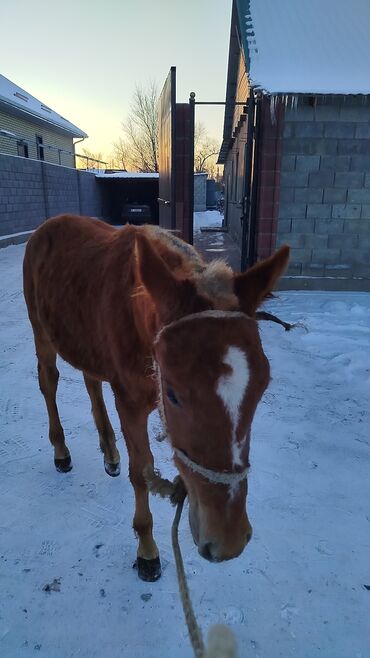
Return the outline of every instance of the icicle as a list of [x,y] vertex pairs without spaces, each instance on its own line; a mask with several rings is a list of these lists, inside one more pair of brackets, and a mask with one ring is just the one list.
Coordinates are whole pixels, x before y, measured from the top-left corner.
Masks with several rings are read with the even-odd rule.
[[270,95],[270,111],[271,121],[274,126],[276,123],[276,111],[277,101],[277,97],[276,95],[272,95],[271,97]]
[[248,47],[250,53],[254,52],[256,55],[258,52],[258,50],[256,42],[253,22],[250,4],[250,0],[246,0],[246,12],[245,16],[246,36]]

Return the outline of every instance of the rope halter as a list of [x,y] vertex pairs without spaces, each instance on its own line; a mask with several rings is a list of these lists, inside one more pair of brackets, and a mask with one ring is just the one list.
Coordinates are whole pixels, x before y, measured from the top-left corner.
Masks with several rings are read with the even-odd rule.
[[219,472],[205,467],[195,462],[191,459],[181,450],[177,448],[173,448],[175,456],[190,470],[198,474],[211,483],[225,485],[233,487],[246,478],[250,467],[246,467],[242,472],[228,471],[223,471]]

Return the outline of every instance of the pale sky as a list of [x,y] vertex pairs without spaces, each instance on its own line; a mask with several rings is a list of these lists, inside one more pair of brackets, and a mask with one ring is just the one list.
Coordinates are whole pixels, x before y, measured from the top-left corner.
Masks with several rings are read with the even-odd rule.
[[[112,149],[112,142],[122,134],[121,123],[128,111],[135,85],[145,86],[149,80],[155,80],[160,90],[171,65],[177,66],[177,102],[187,102],[191,91],[195,91],[198,100],[225,101],[225,94],[231,10],[232,0],[100,0],[62,0],[2,0],[0,7],[1,34],[0,43],[0,73],[55,110],[87,133],[90,137],[83,144],[92,151],[101,151],[106,158]],[[223,106],[197,109],[197,118],[204,123],[210,135],[222,141]]]

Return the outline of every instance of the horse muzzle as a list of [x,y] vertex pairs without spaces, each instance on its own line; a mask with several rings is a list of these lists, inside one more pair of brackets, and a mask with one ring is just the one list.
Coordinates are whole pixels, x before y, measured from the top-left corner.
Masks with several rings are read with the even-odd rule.
[[198,545],[198,553],[205,559],[213,563],[221,562],[233,559],[239,556],[243,551],[245,547],[249,542],[252,536],[252,528],[242,541],[227,545],[215,542],[203,542]]
[[215,532],[207,531],[207,524],[203,518],[203,524],[199,518],[199,507],[195,504],[190,504],[189,509],[189,523],[195,545],[197,545],[199,554],[205,559],[211,562],[220,562],[232,559],[237,557],[242,553],[252,536],[252,528],[246,515],[242,522],[242,527],[235,532],[235,528],[225,527],[221,535]]

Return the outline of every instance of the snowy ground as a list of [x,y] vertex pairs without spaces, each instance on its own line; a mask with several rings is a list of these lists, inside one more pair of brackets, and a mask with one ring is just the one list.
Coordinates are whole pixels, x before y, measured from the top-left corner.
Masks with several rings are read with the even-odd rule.
[[[254,538],[240,559],[213,566],[200,558],[192,542],[186,518],[182,522],[180,538],[195,609],[204,632],[216,621],[228,622],[238,639],[240,658],[369,658],[370,652],[370,575],[370,295],[363,293],[283,293],[267,307],[287,321],[303,321],[308,328],[286,333],[280,327],[266,323],[262,327],[263,344],[271,362],[273,380],[259,408],[254,424],[248,512],[254,527]],[[153,499],[155,530],[164,568],[162,579],[153,585],[140,582],[132,566],[137,546],[131,528],[133,493],[127,478],[127,454],[121,441],[122,477],[113,480],[105,475],[81,374],[60,362],[59,407],[75,467],[67,476],[56,473],[47,436],[46,409],[37,385],[34,349],[21,291],[21,267],[24,245],[0,249],[0,658],[188,658],[192,655],[180,605],[170,541],[171,510],[168,503]],[[167,476],[173,473],[169,445],[153,443],[157,464]],[[107,389],[107,402],[117,434],[119,430],[112,397]],[[155,413],[151,420],[152,435],[159,422]],[[43,591],[44,585],[53,583],[58,591]]]
[[198,232],[201,228],[205,227],[209,228],[214,227],[218,227],[222,226],[223,216],[218,211],[210,210],[211,211],[198,212],[194,213],[194,232]]

